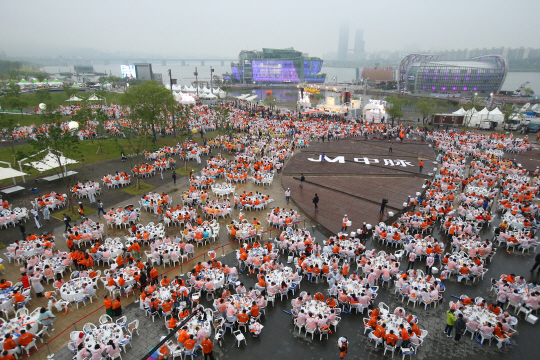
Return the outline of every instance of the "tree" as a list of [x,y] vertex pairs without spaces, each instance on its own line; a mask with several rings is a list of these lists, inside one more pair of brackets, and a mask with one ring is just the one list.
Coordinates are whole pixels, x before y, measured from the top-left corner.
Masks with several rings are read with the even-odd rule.
[[64,84],[63,88],[66,98],[66,100],[70,99],[72,96],[78,94],[79,92],[78,90],[72,87],[67,84]]
[[432,101],[425,99],[421,99],[423,100],[419,100],[416,104],[416,110],[422,114],[422,124],[426,123],[425,122],[425,119],[429,117],[430,113],[431,114],[434,107]]
[[[64,131],[60,126],[62,119],[61,115],[47,111],[41,115],[44,122],[50,125],[49,131],[41,133],[36,135],[36,140],[28,140],[34,153],[49,149],[56,158],[57,163],[60,164],[60,157],[62,156],[82,162],[85,156],[78,149],[79,138],[74,131]],[[63,176],[61,178],[66,192],[68,201],[67,205],[71,213],[74,212],[73,208],[72,197],[70,193],[69,177]],[[58,174],[64,174],[64,168],[60,166],[56,169]]]
[[512,106],[512,105],[507,104],[502,107],[501,112],[503,113],[504,117],[504,121],[507,122],[510,120],[511,120],[511,116],[514,114],[514,110]]
[[36,76],[36,80],[37,78],[38,82],[42,83],[47,77],[47,75],[43,73],[38,73]]
[[134,121],[140,121],[149,126],[155,138],[157,139],[156,132],[157,125],[165,123],[163,119],[167,111],[167,107],[175,103],[172,93],[163,85],[152,79],[137,86],[130,86],[120,99],[122,103],[130,107],[130,118]]
[[[464,109],[468,111],[473,109],[473,108],[478,111],[482,109],[481,104],[482,104],[482,100],[475,94],[467,104],[465,104]],[[470,111],[469,115],[464,119],[464,125],[465,127],[469,126],[469,124],[471,120],[473,115],[473,111]]]
[[217,124],[222,131],[226,126],[228,129],[229,125],[230,108],[222,104],[222,105],[215,106],[213,109],[215,112],[217,120]]
[[51,99],[51,95],[48,89],[41,89],[35,91],[35,96],[38,103],[44,103],[48,105]]
[[264,106],[268,107],[271,110],[276,106],[277,102],[277,101],[276,97],[271,94],[267,94],[266,98],[263,101]]
[[17,97],[15,96],[11,96],[6,99],[8,104],[11,109],[16,109],[21,111],[21,117],[23,117],[23,109],[28,106],[28,102],[26,98]]
[[524,87],[523,92],[525,96],[530,96],[534,94],[534,90],[533,92],[532,88],[528,87],[529,88],[525,88]]
[[401,109],[402,104],[402,100],[396,96],[393,95],[386,98],[387,103],[386,112],[390,117],[392,121],[392,127],[394,127],[394,120],[403,117],[403,112]]

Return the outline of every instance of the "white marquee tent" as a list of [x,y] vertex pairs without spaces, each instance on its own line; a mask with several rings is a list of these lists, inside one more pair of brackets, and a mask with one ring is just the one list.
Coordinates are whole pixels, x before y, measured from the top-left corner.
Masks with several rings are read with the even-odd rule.
[[[22,165],[30,166],[41,172],[52,170],[59,168],[65,168],[63,173],[67,173],[66,165],[76,164],[78,161],[68,158],[64,157],[62,153],[56,151],[48,148],[26,158],[18,161],[21,172],[22,172]],[[39,160],[23,164],[27,160],[31,158],[44,152],[48,151],[45,157]],[[53,151],[58,153],[58,155],[54,154]],[[25,180],[23,174],[23,181]]]
[[13,179],[14,184],[16,184],[15,177],[16,177],[27,175],[29,175],[21,171],[11,168],[11,164],[10,164],[6,162],[0,161],[0,163],[8,165],[10,167],[4,168],[6,167],[0,167],[0,180],[11,178]]

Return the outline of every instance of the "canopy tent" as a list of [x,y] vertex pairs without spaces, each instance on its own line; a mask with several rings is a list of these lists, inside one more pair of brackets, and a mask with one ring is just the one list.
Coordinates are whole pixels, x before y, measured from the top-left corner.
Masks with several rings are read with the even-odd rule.
[[491,121],[495,121],[499,123],[505,122],[504,121],[504,114],[496,107],[495,109],[491,110],[489,114],[490,118]]
[[76,101],[81,102],[79,101],[84,101],[84,100],[80,98],[75,95],[73,95],[67,100],[65,101],[67,102]]
[[16,177],[27,175],[29,175],[21,171],[16,170],[12,168],[11,169],[11,164],[6,162],[0,161],[0,163],[5,164],[6,164],[10,167],[4,168],[6,167],[0,167],[0,180],[9,179],[7,178],[12,178],[15,185],[16,185],[15,177]]
[[51,87],[62,87],[63,85],[63,83],[59,80],[58,79],[54,79],[50,84]]
[[105,99],[97,96],[97,95],[94,94],[92,95],[87,99],[90,101],[102,101]]
[[464,115],[466,112],[462,106],[460,109],[454,112],[452,112],[452,114],[457,115]]
[[245,97],[245,101],[253,101],[259,96],[255,94],[250,96],[246,98]]
[[235,97],[240,100],[245,100],[248,96],[249,98],[250,94],[245,94]]
[[69,158],[67,158],[62,155],[57,155],[53,154],[49,149],[49,153],[42,159],[24,165],[30,166],[41,172],[58,168],[64,166],[74,164],[79,162]]
[[378,123],[380,123],[385,113],[385,108],[383,105],[372,103],[367,103],[363,110],[364,119],[369,122]]
[[74,88],[79,88],[79,85],[76,83],[75,83],[71,86]]
[[184,89],[183,90],[187,92],[196,92],[196,90],[191,84],[190,86]]
[[[48,148],[26,158],[18,161],[19,166],[22,173],[22,165],[29,166],[33,167],[40,172],[42,172],[59,168],[65,168],[63,173],[67,173],[66,165],[76,164],[78,161],[68,158],[64,157],[62,153]],[[33,157],[34,157],[48,150],[48,152],[43,159],[23,164],[26,161]],[[26,182],[23,174],[23,181]],[[54,154],[57,153],[58,155]]]
[[217,96],[213,94],[209,93],[206,93],[202,95],[203,98],[208,99],[213,99],[217,98]]

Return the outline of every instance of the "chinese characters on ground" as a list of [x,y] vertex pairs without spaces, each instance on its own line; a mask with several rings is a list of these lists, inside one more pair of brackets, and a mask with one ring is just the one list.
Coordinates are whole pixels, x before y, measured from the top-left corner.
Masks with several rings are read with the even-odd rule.
[[[325,155],[323,160],[323,156],[319,154],[319,157],[314,159],[312,158],[308,158],[309,161],[315,162],[319,162],[323,161],[324,162],[335,163],[335,162],[343,164],[345,163],[345,156],[337,156],[333,158],[329,157]],[[390,166],[400,166],[404,167],[411,166],[415,166],[411,162],[406,160],[392,159],[382,159],[384,163],[381,165]],[[379,159],[374,158],[362,157],[355,157],[353,162],[362,163],[367,165],[374,164],[378,164],[380,163]]]

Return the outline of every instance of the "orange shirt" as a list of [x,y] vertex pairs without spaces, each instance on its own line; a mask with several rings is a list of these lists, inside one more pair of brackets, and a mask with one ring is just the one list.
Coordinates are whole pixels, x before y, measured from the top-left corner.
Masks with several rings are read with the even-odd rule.
[[34,338],[34,335],[30,333],[26,332],[19,337],[18,344],[21,346],[26,346],[31,343]]
[[115,300],[113,304],[113,309],[116,309],[121,307],[121,305],[120,301],[116,300]]
[[213,348],[213,345],[211,341],[207,339],[206,339],[202,341],[201,344],[203,351],[204,354],[208,354],[212,352]]
[[110,309],[112,306],[112,300],[110,299],[105,299],[104,301],[104,305],[106,309]]

